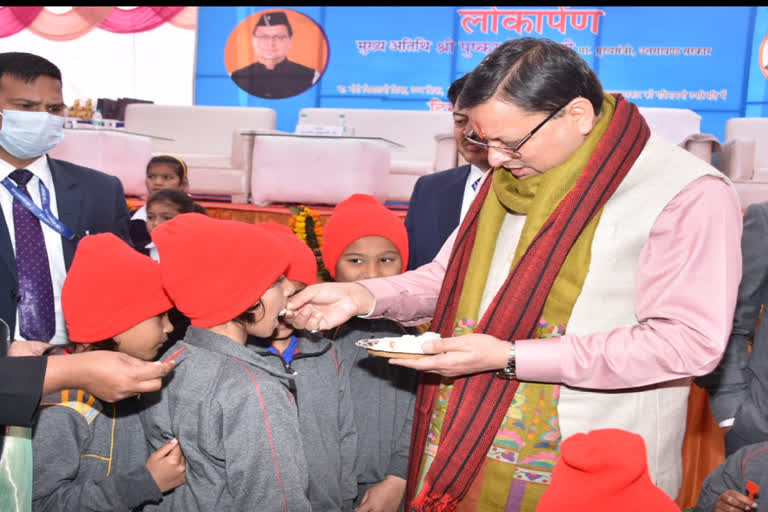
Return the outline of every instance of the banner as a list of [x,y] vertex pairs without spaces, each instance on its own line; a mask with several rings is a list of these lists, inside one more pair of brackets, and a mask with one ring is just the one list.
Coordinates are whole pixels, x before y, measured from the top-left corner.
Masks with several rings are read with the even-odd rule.
[[[640,106],[692,109],[702,116],[702,131],[723,138],[725,120],[766,109],[768,73],[768,15],[765,7],[345,7],[258,7],[200,7],[195,104],[209,105],[247,105],[271,107],[277,111],[279,130],[294,131],[299,109],[309,107],[451,110],[445,94],[451,82],[474,68],[489,53],[509,38],[538,37],[551,39],[576,50],[597,73],[607,91],[619,92]],[[297,94],[280,99],[256,96],[239,87],[230,77],[232,70],[225,64],[225,48],[236,33],[240,45],[257,45],[257,22],[264,14],[282,12],[294,19],[301,15],[312,20],[325,38],[310,40],[303,29],[283,41],[286,46],[323,47],[328,59],[317,80]],[[257,46],[253,46],[253,66],[260,67]],[[259,77],[275,75],[262,68]]]

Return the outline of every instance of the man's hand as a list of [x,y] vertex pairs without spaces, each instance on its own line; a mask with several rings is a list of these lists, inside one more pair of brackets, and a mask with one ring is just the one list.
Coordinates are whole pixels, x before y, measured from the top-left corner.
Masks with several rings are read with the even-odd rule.
[[289,299],[286,309],[285,320],[296,328],[313,331],[330,329],[342,324],[354,316],[368,314],[374,307],[374,298],[368,289],[352,281],[351,283],[323,283],[309,286]]
[[715,512],[738,512],[756,509],[758,504],[753,500],[742,494],[734,490],[728,490],[721,494],[715,508]]
[[48,343],[37,341],[31,341],[19,340],[11,343],[8,352],[8,356],[15,357],[38,356],[42,355],[44,351],[52,346]]
[[510,350],[510,343],[486,334],[478,334],[472,333],[456,337],[430,340],[425,341],[421,347],[426,354],[437,354],[432,356],[415,359],[390,359],[389,364],[405,366],[416,370],[439,374],[448,377],[454,377],[502,369],[506,366]]
[[367,490],[355,512],[396,512],[398,509],[404,497],[406,486],[406,481],[399,477],[392,475],[388,475],[385,479],[373,486]]
[[164,493],[186,483],[185,466],[185,459],[177,439],[171,439],[150,455],[146,463],[146,466],[160,490]]
[[123,353],[100,350],[63,356],[49,356],[43,390],[44,395],[57,390],[72,388],[83,388],[98,398],[108,402],[113,402],[142,393],[159,390],[162,385],[162,378],[173,369],[173,362],[150,362],[141,360]]

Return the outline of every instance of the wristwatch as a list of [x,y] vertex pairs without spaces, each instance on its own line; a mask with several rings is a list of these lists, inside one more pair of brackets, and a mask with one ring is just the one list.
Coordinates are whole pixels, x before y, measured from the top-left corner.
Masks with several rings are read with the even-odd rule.
[[516,379],[516,368],[515,347],[515,343],[513,340],[511,343],[507,364],[503,369],[497,371],[496,374],[499,377],[510,380]]

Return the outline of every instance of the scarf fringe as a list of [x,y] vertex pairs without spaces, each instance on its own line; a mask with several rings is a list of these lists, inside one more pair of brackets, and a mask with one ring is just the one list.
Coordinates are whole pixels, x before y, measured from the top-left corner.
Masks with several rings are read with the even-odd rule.
[[426,483],[424,488],[420,494],[410,505],[409,511],[418,512],[454,512],[457,507],[457,500],[448,495],[438,496],[431,496],[431,487],[427,487]]

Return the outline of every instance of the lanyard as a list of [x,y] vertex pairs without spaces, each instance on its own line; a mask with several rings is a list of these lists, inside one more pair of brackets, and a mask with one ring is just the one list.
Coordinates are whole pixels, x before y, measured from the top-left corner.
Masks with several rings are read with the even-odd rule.
[[288,346],[282,353],[282,354],[276,349],[272,346],[268,347],[270,351],[282,357],[286,364],[290,364],[295,355],[297,351],[297,339],[296,335],[292,335],[291,340]]
[[33,202],[30,197],[23,193],[14,182],[7,177],[0,182],[7,188],[14,198],[20,201],[22,205],[35,215],[37,218],[69,240],[75,239],[75,233],[68,227],[53,215],[50,205],[50,195],[48,190],[42,180],[39,180],[39,187],[42,209]]

